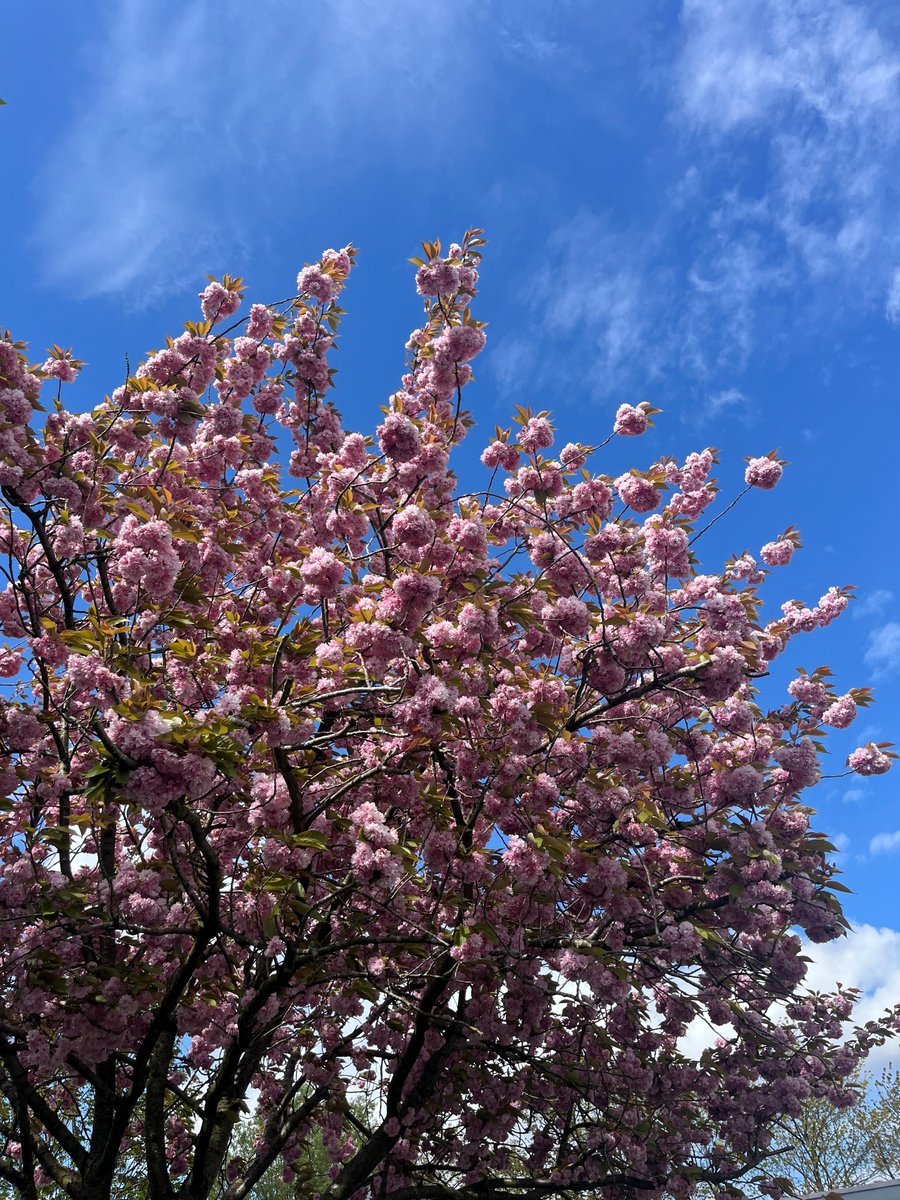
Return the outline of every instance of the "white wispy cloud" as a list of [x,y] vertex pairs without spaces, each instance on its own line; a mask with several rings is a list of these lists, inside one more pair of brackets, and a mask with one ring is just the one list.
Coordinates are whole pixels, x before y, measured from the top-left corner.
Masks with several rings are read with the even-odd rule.
[[[683,268],[677,230],[692,204],[690,190],[675,189],[652,228],[625,228],[611,215],[582,210],[557,223],[536,257],[523,269],[520,287],[523,307],[531,313],[510,346],[501,341],[492,350],[492,366],[500,387],[512,391],[524,384],[588,391],[599,397],[619,392],[630,396],[635,384],[654,384],[678,369],[704,387],[720,369],[744,364],[751,346],[754,315],[746,300],[748,276],[760,280],[769,269],[745,247],[722,247],[716,261],[705,264],[705,274]],[[692,419],[702,423],[706,414],[717,415],[737,399],[738,389],[713,389],[692,411]]]
[[852,617],[856,619],[879,615],[894,601],[894,594],[889,589],[877,588],[867,594],[860,600],[852,606]]
[[692,425],[701,426],[710,423],[720,424],[725,419],[736,421],[745,426],[755,423],[759,415],[756,405],[740,388],[731,387],[713,392],[701,398],[694,404],[686,407],[683,413],[683,419]]
[[895,853],[900,850],[900,830],[892,832],[882,832],[877,834],[870,839],[869,848],[870,853],[874,855]]
[[268,220],[287,203],[303,218],[303,191],[345,176],[350,164],[403,153],[411,128],[426,128],[452,92],[458,113],[466,104],[468,59],[462,53],[447,71],[448,40],[462,19],[460,11],[403,0],[334,0],[314,11],[288,0],[262,0],[252,15],[236,0],[199,0],[187,6],[171,0],[135,0],[104,9],[104,27],[96,38],[78,111],[43,158],[46,164],[36,180],[36,243],[47,282],[77,295],[123,294],[135,306],[200,275],[214,264],[225,270],[253,238],[265,239]]
[[900,323],[900,268],[897,268],[892,276],[885,303],[885,315],[890,322],[895,324]]
[[648,160],[668,162],[673,177],[661,180],[652,216],[627,224],[602,212],[561,212],[541,263],[523,266],[523,294],[529,296],[535,312],[534,328],[521,339],[545,338],[544,377],[535,380],[533,363],[505,357],[507,382],[551,384],[567,371],[596,393],[610,394],[681,372],[696,394],[727,397],[731,389],[721,381],[738,373],[753,354],[787,352],[796,336],[812,340],[847,317],[883,308],[900,319],[900,44],[878,28],[875,10],[840,0],[749,0],[735,5],[713,0],[683,0],[678,38],[652,56],[653,87],[660,93],[659,77],[669,80],[667,116],[678,146],[665,158],[656,142],[648,142]]
[[[623,366],[644,345],[647,308],[644,279],[639,265],[617,247],[614,240],[586,227],[594,223],[585,218],[558,232],[553,239],[557,260],[538,280],[539,291],[546,297],[543,314],[548,330],[558,335],[565,335],[574,330],[585,331],[592,342],[595,369],[607,377],[615,377]],[[585,270],[584,253],[587,245],[591,245],[591,269]],[[554,287],[553,276],[559,276],[562,286]]]
[[552,387],[557,394],[575,386],[602,396],[631,382],[639,359],[644,380],[651,379],[662,370],[671,352],[670,335],[662,334],[655,322],[659,292],[664,286],[658,267],[656,240],[617,229],[612,219],[584,210],[559,223],[521,276],[521,303],[527,313],[520,332],[499,340],[491,350],[491,367],[501,391],[514,391],[523,384]]
[[874,668],[877,676],[900,669],[900,622],[890,621],[870,632],[864,656],[865,662]]
[[710,416],[717,416],[727,410],[737,406],[745,406],[746,398],[738,388],[730,388],[709,397],[706,405],[706,409]]
[[760,228],[776,239],[795,285],[803,283],[812,291],[827,283],[841,283],[841,304],[866,305],[880,293],[892,313],[900,246],[897,169],[900,140],[900,52],[877,27],[872,9],[838,0],[750,0],[735,6],[714,0],[685,0],[682,11],[684,46],[677,74],[678,118],[688,130],[731,147],[752,138],[764,153],[763,177],[753,179],[754,191],[741,201],[753,209],[752,222],[736,210],[730,222],[730,240],[733,245],[754,244]]

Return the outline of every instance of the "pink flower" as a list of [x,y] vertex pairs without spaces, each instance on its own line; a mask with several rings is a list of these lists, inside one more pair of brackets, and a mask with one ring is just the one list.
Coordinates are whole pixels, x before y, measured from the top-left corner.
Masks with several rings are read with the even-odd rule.
[[624,502],[636,512],[641,513],[650,511],[660,503],[661,495],[659,491],[651,482],[632,473],[626,473],[617,478],[614,482],[620,496]]
[[849,599],[833,586],[820,598],[817,607],[817,612],[820,626],[824,628],[838,617],[846,610]]
[[11,678],[18,674],[23,662],[22,655],[18,652],[7,647],[0,647],[0,677],[7,678]]
[[734,801],[745,801],[759,792],[763,786],[763,779],[759,771],[750,765],[742,765],[721,776],[722,790],[727,799]]
[[396,412],[390,412],[376,431],[380,449],[396,462],[408,462],[415,458],[421,449],[421,439],[417,428],[409,418]]
[[848,727],[856,717],[858,710],[856,702],[850,694],[845,694],[827,707],[822,715],[823,723],[836,728],[842,729]]
[[49,358],[42,364],[41,369],[45,374],[66,383],[74,381],[79,373],[75,365],[67,358]]
[[371,802],[364,802],[350,814],[350,819],[357,828],[360,836],[364,837],[371,845],[379,847],[388,847],[398,843],[398,834],[395,830],[387,826],[384,816],[375,804]]
[[649,419],[645,410],[646,406],[642,403],[636,407],[628,404],[623,404],[617,409],[614,427],[614,432],[622,436],[639,436],[645,432],[649,423]]
[[279,411],[282,403],[283,385],[275,383],[266,383],[257,390],[251,399],[254,410],[262,415],[271,415]]
[[274,315],[267,306],[260,304],[254,304],[251,308],[249,320],[247,324],[247,335],[255,339],[263,339],[269,336],[273,327]]
[[490,469],[501,467],[509,472],[517,470],[520,460],[519,450],[513,445],[500,441],[495,441],[484,450],[481,456],[481,461]]
[[84,550],[85,531],[81,520],[76,516],[70,516],[67,523],[58,525],[54,531],[55,550],[58,557],[66,558],[74,556]]
[[343,563],[332,552],[316,546],[300,566],[300,575],[304,582],[322,596],[333,596],[337,591],[343,577],[344,571]]
[[590,631],[590,617],[588,608],[584,602],[575,597],[569,596],[558,599],[555,603],[545,606],[541,613],[542,619],[555,632],[561,632],[583,637]]
[[551,446],[553,442],[553,429],[546,417],[532,417],[526,423],[518,437],[519,443],[527,453],[533,453]]
[[299,294],[310,295],[321,303],[326,304],[334,297],[334,281],[316,266],[306,266],[299,273],[297,277],[297,290]]
[[475,554],[485,554],[487,547],[487,531],[482,521],[478,517],[466,519],[454,517],[450,522],[447,528],[448,537],[462,549]]
[[481,934],[473,933],[462,941],[459,945],[452,947],[449,953],[452,958],[461,963],[477,961],[484,956],[486,950],[489,949],[489,945]]
[[6,420],[14,425],[27,426],[33,412],[32,405],[22,390],[18,388],[10,388],[0,387],[0,410],[4,415]]
[[798,791],[810,786],[818,780],[819,776],[818,760],[814,744],[809,739],[804,739],[799,742],[782,746],[775,750],[773,756],[788,775],[791,788]]
[[353,245],[349,245],[339,250],[331,248],[324,251],[321,258],[322,263],[330,268],[332,272],[340,277],[345,277],[350,273],[352,265],[351,255],[354,251]]
[[856,749],[848,756],[847,763],[851,770],[863,776],[878,775],[886,773],[891,767],[891,758],[871,742],[864,746]]
[[410,505],[397,512],[394,518],[392,528],[394,538],[399,543],[416,547],[425,545],[432,541],[435,535],[435,525],[429,514],[423,509],[414,505]]
[[216,281],[211,281],[200,295],[201,309],[205,318],[214,324],[233,315],[240,306],[241,298],[239,293],[227,290],[222,284]]
[[684,921],[677,924],[668,925],[662,932],[662,939],[672,959],[677,962],[684,962],[688,961],[698,954],[702,945],[701,939],[695,927],[689,921]]
[[783,464],[774,458],[766,457],[758,457],[749,460],[745,472],[745,480],[747,484],[765,490],[769,490],[775,487],[783,474]]
[[426,296],[436,296],[452,294],[456,292],[460,283],[460,276],[459,269],[439,258],[433,258],[428,265],[420,267],[416,276],[416,282],[419,293]]
[[760,553],[763,562],[769,566],[784,566],[790,562],[795,548],[792,542],[788,540],[781,540],[776,542],[769,542],[762,547]]
[[725,700],[736,692],[741,686],[747,671],[747,666],[740,652],[732,646],[723,646],[714,650],[709,663],[701,676],[702,690],[708,698],[716,700]]
[[584,467],[587,459],[585,448],[578,444],[574,443],[567,443],[560,452],[559,457],[561,463],[566,467],[572,470],[578,469]]
[[536,853],[534,849],[518,835],[511,835],[507,840],[507,847],[502,856],[504,864],[508,869],[515,883],[521,886],[530,887],[537,883],[544,873],[544,863],[542,857]]
[[654,574],[679,578],[687,578],[690,574],[688,535],[684,529],[678,526],[665,526],[659,516],[649,518],[644,527],[644,541],[648,567]]
[[152,520],[143,524],[133,514],[125,518],[113,545],[113,565],[115,574],[123,581],[140,587],[152,597],[164,597],[171,593],[181,567],[180,558],[174,546],[171,530],[163,520]]
[[436,350],[454,362],[466,362],[475,357],[484,347],[486,340],[486,336],[483,330],[475,326],[468,325],[450,327],[436,342]]

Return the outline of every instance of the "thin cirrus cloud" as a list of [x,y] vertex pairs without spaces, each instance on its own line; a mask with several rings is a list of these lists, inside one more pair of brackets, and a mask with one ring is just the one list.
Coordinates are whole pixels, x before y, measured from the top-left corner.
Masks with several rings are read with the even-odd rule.
[[[869,301],[874,288],[889,303],[900,249],[897,172],[900,139],[900,51],[877,26],[877,9],[833,0],[750,0],[740,5],[725,5],[715,0],[685,0],[683,17],[686,39],[679,70],[679,99],[682,118],[699,132],[724,140],[757,138],[765,154],[765,190],[753,197],[755,222],[777,239],[795,274],[813,288],[836,282],[854,287],[858,300]],[[747,234],[741,220],[734,221],[733,236],[739,240]]]
[[852,615],[855,620],[879,615],[894,602],[894,593],[884,588],[877,588],[869,592],[853,606]]
[[876,676],[882,676],[900,670],[900,622],[891,621],[871,631],[864,655],[865,662],[874,668]]
[[[666,170],[649,224],[631,229],[597,208],[561,216],[541,264],[533,268],[527,288],[538,317],[535,327],[560,333],[560,354],[548,358],[547,375],[558,378],[561,362],[572,363],[571,341],[580,346],[577,374],[593,376],[594,390],[614,391],[627,381],[678,371],[712,395],[727,393],[722,376],[744,367],[750,355],[818,338],[823,330],[874,312],[900,321],[900,31],[891,27],[890,8],[831,0],[751,0],[735,5],[713,0],[684,0],[677,35],[651,57],[656,95],[664,78],[665,121],[675,137],[665,151],[657,135],[647,134],[647,154],[657,172]],[[596,249],[586,273],[583,252],[586,229]],[[506,368],[512,352],[500,361],[501,385],[519,383]],[[533,377],[533,363],[523,363],[520,374]],[[636,314],[623,336],[623,317]]]
[[[303,208],[303,188],[318,186],[350,157],[399,152],[412,122],[429,122],[441,97],[440,89],[422,89],[422,78],[442,79],[435,60],[458,18],[439,6],[421,6],[409,0],[335,0],[310,20],[305,9],[286,0],[261,0],[252,16],[235,0],[199,0],[190,6],[137,0],[108,8],[104,33],[97,39],[76,115],[48,156],[50,163],[66,162],[66,189],[52,188],[50,171],[35,182],[39,198],[35,240],[47,281],[77,296],[124,295],[137,307],[181,285],[215,258],[241,250],[247,227],[263,227],[281,205]],[[464,57],[451,82],[465,87]]]
[[686,419],[697,425],[721,421],[726,418],[732,418],[746,426],[752,425],[757,421],[759,414],[755,405],[739,388],[731,387],[713,393],[686,414]]

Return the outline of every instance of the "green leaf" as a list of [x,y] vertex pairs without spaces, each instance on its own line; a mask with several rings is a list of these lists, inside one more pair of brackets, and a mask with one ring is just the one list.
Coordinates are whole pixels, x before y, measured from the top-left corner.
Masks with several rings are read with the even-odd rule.
[[328,840],[326,835],[318,831],[312,830],[308,830],[298,834],[292,835],[290,839],[291,844],[297,847],[307,847],[322,850],[326,849],[328,845]]

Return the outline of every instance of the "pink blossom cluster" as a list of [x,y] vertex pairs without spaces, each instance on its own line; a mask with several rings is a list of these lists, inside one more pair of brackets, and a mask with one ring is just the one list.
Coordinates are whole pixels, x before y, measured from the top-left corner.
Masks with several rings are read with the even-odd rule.
[[213,324],[226,319],[233,315],[240,306],[240,293],[236,290],[228,289],[220,282],[212,280],[200,295],[202,312],[204,317]]
[[645,432],[649,424],[649,416],[646,410],[649,406],[645,402],[635,406],[624,404],[620,405],[616,413],[614,431],[621,436],[639,436]]
[[755,487],[765,490],[770,490],[776,486],[783,473],[783,464],[773,456],[750,458],[745,473],[745,480],[748,486]]
[[892,756],[874,744],[870,743],[854,750],[848,757],[848,764],[852,771],[864,776],[885,774],[890,768]]
[[180,569],[181,564],[170,527],[158,518],[144,523],[129,513],[122,522],[113,544],[113,572],[125,583],[141,587],[155,597],[164,597],[171,592]]

